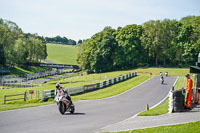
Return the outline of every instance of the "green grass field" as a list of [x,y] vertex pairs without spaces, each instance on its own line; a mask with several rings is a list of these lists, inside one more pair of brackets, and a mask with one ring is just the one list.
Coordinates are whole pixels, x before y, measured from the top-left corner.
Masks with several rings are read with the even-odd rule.
[[75,46],[68,45],[54,44],[48,43],[47,46],[47,54],[48,52],[47,60],[51,61],[58,64],[64,64],[77,65],[76,58],[77,60],[78,48]]
[[194,122],[182,124],[168,126],[164,126],[156,127],[152,128],[140,129],[130,131],[114,132],[117,133],[199,133],[200,129],[200,121],[196,122]]
[[153,76],[160,75],[160,71],[161,72],[164,74],[166,72],[168,72],[168,75],[171,76],[185,76],[188,72],[189,74],[189,69],[187,68],[139,68],[134,70],[136,71],[140,74],[146,74],[144,75],[152,73]]

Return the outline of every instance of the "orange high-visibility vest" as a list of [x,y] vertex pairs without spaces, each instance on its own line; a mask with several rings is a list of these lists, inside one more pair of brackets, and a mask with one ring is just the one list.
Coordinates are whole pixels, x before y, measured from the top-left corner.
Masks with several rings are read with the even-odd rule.
[[186,84],[186,90],[185,88],[186,92],[188,91],[192,91],[193,83],[192,79],[190,78],[188,78]]
[[193,82],[191,78],[188,78],[186,83],[185,96],[185,106],[191,108],[191,105],[192,93]]

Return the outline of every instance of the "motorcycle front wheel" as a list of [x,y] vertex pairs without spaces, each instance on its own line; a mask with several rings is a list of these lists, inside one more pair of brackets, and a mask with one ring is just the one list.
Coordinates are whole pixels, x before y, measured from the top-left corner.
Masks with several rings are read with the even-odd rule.
[[58,106],[59,110],[62,115],[65,114],[66,110],[66,107],[64,103],[60,102]]

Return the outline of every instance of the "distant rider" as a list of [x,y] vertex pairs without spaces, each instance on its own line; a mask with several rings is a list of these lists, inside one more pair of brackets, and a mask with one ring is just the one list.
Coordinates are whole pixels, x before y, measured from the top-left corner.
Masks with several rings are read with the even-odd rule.
[[165,76],[167,77],[168,76],[168,72],[165,72]]
[[67,100],[71,101],[70,102],[71,105],[72,103],[70,95],[67,90],[60,85],[60,83],[58,83],[57,82],[55,91],[55,95],[56,97],[59,92],[61,95],[65,95]]
[[164,77],[161,75],[160,79],[162,84],[164,83]]

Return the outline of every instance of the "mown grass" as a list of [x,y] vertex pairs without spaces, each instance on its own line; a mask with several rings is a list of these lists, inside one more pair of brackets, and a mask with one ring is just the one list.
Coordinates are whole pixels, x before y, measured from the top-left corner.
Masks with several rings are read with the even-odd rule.
[[168,112],[168,105],[169,99],[167,98],[163,103],[158,106],[147,111],[142,112],[137,115],[139,116],[152,116],[164,114]]
[[[12,68],[11,67],[10,72],[12,74],[6,76],[17,75],[21,75],[33,73],[44,71],[49,69],[47,68],[43,68],[32,66],[28,66],[28,67],[24,69],[20,67],[16,66]],[[4,76],[5,75],[0,75],[0,76]]]
[[0,104],[0,111],[12,110],[15,109],[25,108],[34,107],[45,105],[51,104],[55,103],[53,101],[53,99],[50,99],[46,102],[42,102],[41,99],[30,99],[26,101],[20,100],[16,101],[12,101],[5,104]]
[[157,76],[161,74],[159,73],[162,72],[164,76],[165,72],[168,72],[168,76],[185,76],[188,72],[189,74],[189,68],[158,68],[154,67],[156,68],[139,68],[134,70],[136,71],[140,74],[144,74],[144,75],[152,73],[153,76]]
[[47,60],[51,60],[49,61],[59,64],[66,64],[77,65],[76,58],[77,60],[78,48],[76,46],[72,46],[66,45],[56,44],[48,43],[47,46],[47,54],[48,52]]
[[[185,88],[186,81],[186,77],[182,76],[179,76],[178,80],[175,86],[174,85],[174,90],[178,90],[182,88]],[[193,81],[194,81],[194,80],[193,79]]]
[[194,122],[182,124],[174,125],[166,126],[162,126],[151,128],[142,129],[138,129],[130,131],[114,132],[117,133],[199,133],[200,129],[200,121],[196,122]]

